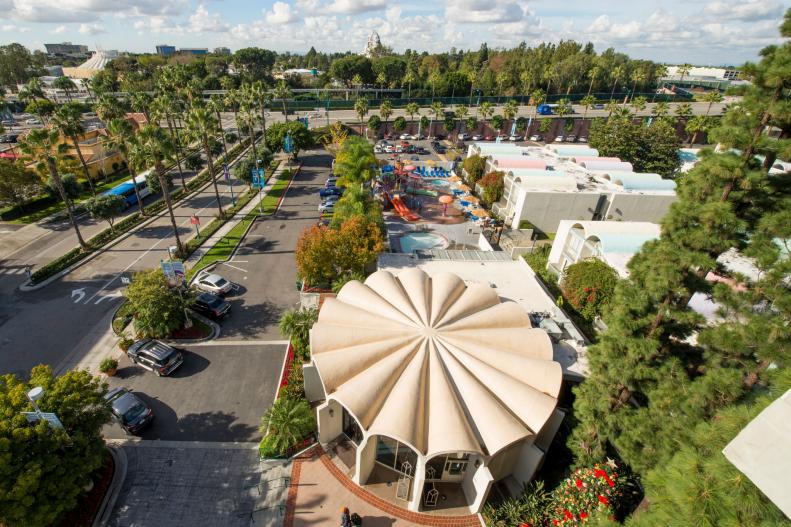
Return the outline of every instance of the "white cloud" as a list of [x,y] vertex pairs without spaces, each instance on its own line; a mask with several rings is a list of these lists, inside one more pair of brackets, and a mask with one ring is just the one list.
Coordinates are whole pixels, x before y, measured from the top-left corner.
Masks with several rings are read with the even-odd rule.
[[9,5],[8,13],[10,18],[33,22],[63,23],[68,22],[89,22],[97,20],[103,14],[113,14],[127,16],[151,16],[178,15],[183,13],[189,5],[188,0],[116,0],[112,1],[102,0],[12,0],[4,2]]
[[387,4],[387,0],[334,0],[331,4],[326,7],[327,12],[342,14],[353,14],[384,9]]
[[95,35],[100,34],[106,32],[103,26],[97,23],[84,23],[80,25],[78,30],[80,34],[85,35]]
[[188,26],[190,30],[198,33],[209,32],[225,32],[230,29],[230,25],[224,21],[219,13],[210,13],[203,4],[199,4],[195,12],[189,18],[189,22]]
[[299,19],[298,13],[290,6],[292,5],[280,1],[278,1],[273,4],[271,11],[265,11],[265,18],[268,23],[273,24],[289,24]]
[[59,25],[50,32],[53,34],[61,34],[66,32],[67,30],[67,26],[63,25]]
[[448,20],[463,23],[511,23],[519,21],[523,16],[523,11],[518,2],[510,0],[456,0],[446,4],[445,15]]
[[707,4],[704,9],[704,13],[722,20],[754,21],[770,19],[776,19],[778,23],[783,14],[783,6],[778,2],[763,0],[751,0],[735,2],[731,1],[715,0]]

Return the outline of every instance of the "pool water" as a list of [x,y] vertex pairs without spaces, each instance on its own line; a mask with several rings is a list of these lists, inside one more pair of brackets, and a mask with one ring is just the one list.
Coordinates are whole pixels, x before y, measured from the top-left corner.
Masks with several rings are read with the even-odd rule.
[[444,248],[448,246],[447,240],[441,236],[429,233],[419,232],[402,235],[399,239],[402,252],[409,253],[419,249],[425,249]]
[[693,152],[687,151],[683,151],[683,150],[678,152],[679,159],[683,162],[693,162],[697,160],[698,159],[697,155]]
[[434,179],[436,180],[431,180],[430,183],[437,187],[447,187],[451,184],[448,181],[440,179]]

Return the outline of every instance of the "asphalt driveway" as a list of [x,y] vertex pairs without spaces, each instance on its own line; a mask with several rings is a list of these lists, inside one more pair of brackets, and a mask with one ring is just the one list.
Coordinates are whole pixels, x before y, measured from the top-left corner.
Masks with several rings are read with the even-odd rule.
[[[168,377],[158,377],[152,372],[132,363],[127,357],[121,358],[117,375],[109,379],[110,388],[121,386],[130,389],[154,409],[155,420],[141,432],[140,437],[149,440],[208,441],[258,441],[262,437],[258,430],[261,417],[272,404],[279,378],[286,349],[286,345],[216,345],[210,343],[204,346],[188,346],[183,365]],[[116,423],[105,427],[104,433],[107,438],[122,439],[128,437]]]

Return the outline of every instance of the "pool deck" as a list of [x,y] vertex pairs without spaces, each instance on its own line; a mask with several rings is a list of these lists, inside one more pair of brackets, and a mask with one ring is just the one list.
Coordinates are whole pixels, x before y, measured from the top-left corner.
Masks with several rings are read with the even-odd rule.
[[[403,221],[397,214],[386,215],[385,220],[390,246],[392,252],[404,252],[399,241],[401,235],[413,232],[426,232],[443,236],[449,243],[447,249],[459,250],[464,249],[478,249],[479,229],[472,221],[454,224],[446,224],[428,223],[414,224]],[[470,234],[469,228],[473,228],[474,234]]]

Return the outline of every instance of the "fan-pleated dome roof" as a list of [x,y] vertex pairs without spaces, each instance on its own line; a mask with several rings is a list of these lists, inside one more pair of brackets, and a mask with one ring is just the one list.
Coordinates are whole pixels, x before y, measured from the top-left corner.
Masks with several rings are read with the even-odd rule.
[[426,456],[450,452],[475,452],[490,456],[516,441],[539,432],[555,408],[563,374],[560,365],[554,361],[551,342],[543,330],[532,328],[528,315],[514,302],[501,303],[494,289],[482,284],[466,284],[455,274],[443,273],[431,276],[418,269],[408,269],[395,276],[387,271],[374,272],[364,283],[353,281],[346,284],[335,298],[326,299],[310,334],[312,358],[320,374],[327,397],[339,401],[369,433],[383,435],[405,442]]

